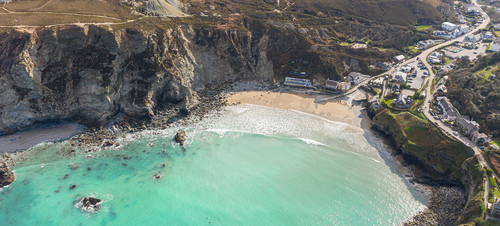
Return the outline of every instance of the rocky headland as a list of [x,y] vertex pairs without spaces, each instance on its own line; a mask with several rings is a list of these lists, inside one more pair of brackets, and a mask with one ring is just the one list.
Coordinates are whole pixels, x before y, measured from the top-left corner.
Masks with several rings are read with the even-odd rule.
[[372,118],[372,129],[382,137],[393,149],[392,155],[410,173],[405,176],[410,183],[430,186],[431,192],[428,207],[415,216],[411,221],[405,223],[405,225],[452,225],[472,222],[475,217],[480,215],[477,209],[481,207],[480,196],[482,189],[483,170],[473,153],[469,148],[458,141],[451,139],[442,133],[427,121],[407,112],[401,113],[394,113],[387,109],[378,111],[368,106],[369,114]]

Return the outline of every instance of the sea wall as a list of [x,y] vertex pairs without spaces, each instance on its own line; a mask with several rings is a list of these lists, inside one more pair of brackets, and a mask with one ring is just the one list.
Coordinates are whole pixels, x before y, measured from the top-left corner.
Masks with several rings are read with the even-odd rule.
[[0,115],[0,134],[9,133],[28,128],[37,123],[55,120],[66,120],[77,121],[89,126],[101,126],[116,118],[148,119],[154,115],[157,109],[166,108],[177,108],[186,113],[199,102],[199,91],[222,84],[237,82],[256,82],[269,85],[276,84],[276,60],[270,59],[293,49],[301,49],[306,52],[309,47],[302,39],[296,38],[296,34],[259,23],[249,23],[249,29],[229,30],[213,28],[194,28],[187,25],[149,30],[129,28],[113,29],[109,27],[85,26],[68,26],[48,28],[29,31],[12,31],[0,33]]

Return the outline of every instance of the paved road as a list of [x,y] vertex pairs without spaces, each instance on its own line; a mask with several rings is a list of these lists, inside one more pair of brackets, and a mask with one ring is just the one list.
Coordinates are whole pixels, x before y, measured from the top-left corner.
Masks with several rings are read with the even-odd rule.
[[[446,42],[431,48],[425,51],[419,55],[422,60],[424,65],[429,69],[429,75],[428,80],[431,81],[425,91],[426,93],[426,97],[423,108],[423,112],[426,118],[430,121],[438,126],[442,130],[451,137],[453,136],[453,130],[449,127],[439,120],[434,119],[432,115],[430,115],[429,110],[431,109],[429,101],[433,98],[431,91],[432,82],[436,76],[432,69],[431,65],[426,60],[429,54],[437,49],[450,44],[456,41],[463,41],[466,35],[472,34],[486,27],[490,23],[490,19],[488,15],[484,12],[478,4],[476,0],[472,1],[480,10],[484,18],[483,23],[475,29],[465,35],[455,39]],[[481,151],[477,145],[466,137],[461,135],[453,137],[471,148],[474,152],[479,161],[480,165],[484,167],[491,168],[487,163],[481,153]],[[489,183],[487,180],[485,183],[485,206],[487,206],[489,189]],[[494,172],[494,176],[498,178],[498,177]]]

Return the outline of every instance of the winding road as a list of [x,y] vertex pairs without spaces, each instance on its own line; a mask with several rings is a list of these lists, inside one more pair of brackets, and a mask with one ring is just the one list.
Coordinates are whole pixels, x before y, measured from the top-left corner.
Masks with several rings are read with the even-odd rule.
[[[449,127],[439,120],[437,120],[431,115],[429,111],[431,108],[429,101],[433,99],[432,90],[432,82],[436,76],[433,70],[431,65],[427,61],[428,56],[434,51],[458,41],[463,41],[467,35],[475,33],[482,29],[486,28],[490,22],[490,18],[482,9],[476,0],[472,0],[473,4],[477,6],[483,16],[483,21],[481,25],[477,27],[473,30],[466,34],[456,38],[435,46],[424,51],[417,56],[402,63],[405,64],[411,61],[417,60],[418,57],[429,71],[429,75],[426,79],[430,83],[425,89],[426,97],[422,109],[425,116],[431,123],[435,125],[451,138],[455,139],[460,141],[473,150],[476,157],[478,158],[480,165],[486,168],[491,168],[488,164],[484,158],[480,149],[476,144],[466,137],[460,134],[460,135],[453,137],[453,130]],[[486,208],[488,203],[488,199],[489,187],[490,185],[488,180],[486,180],[484,185],[485,191],[484,193],[485,197],[484,203]],[[496,178],[500,178],[494,173],[493,173]],[[487,217],[487,212],[485,217]]]

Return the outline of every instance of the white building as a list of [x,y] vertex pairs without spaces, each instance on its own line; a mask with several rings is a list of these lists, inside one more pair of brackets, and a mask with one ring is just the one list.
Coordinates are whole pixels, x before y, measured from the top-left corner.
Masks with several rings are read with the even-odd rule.
[[431,53],[429,57],[428,62],[430,62],[434,64],[440,64],[441,62],[441,58],[443,55],[442,53],[434,51],[434,52]]
[[289,77],[286,77],[285,80],[284,85],[292,86],[303,87],[312,88],[312,85],[310,80],[306,79],[301,79]]
[[494,34],[493,36],[492,32],[489,31],[485,33],[483,38],[487,40],[490,40],[494,38]]
[[408,73],[412,70],[413,70],[413,67],[410,65],[405,65],[403,66],[402,66],[400,70],[403,72]]
[[395,60],[399,62],[400,61],[404,60],[405,59],[404,55],[399,55],[393,58],[395,59]]
[[443,24],[442,22],[441,28],[444,30],[451,31],[455,31],[453,30],[457,29],[457,25],[454,24],[449,22],[444,22]]
[[416,43],[417,46],[422,49],[425,49],[435,44],[435,41],[433,40],[422,40],[424,41],[420,41]]
[[467,41],[474,42],[480,41],[482,38],[481,34],[478,34],[474,35],[467,35],[465,38]]
[[495,43],[490,44],[489,51],[496,52],[500,51],[500,44],[497,42],[493,42]]
[[369,77],[368,75],[364,75],[360,73],[356,72],[351,72],[348,76],[347,81],[352,82],[354,84],[358,84],[360,83],[365,79]]
[[399,71],[397,73],[396,71],[394,78],[397,82],[401,84],[401,83],[405,83],[407,78],[407,73],[406,73]]
[[470,30],[469,26],[465,25],[459,25],[458,28],[460,30],[461,34],[465,34],[469,32]]

